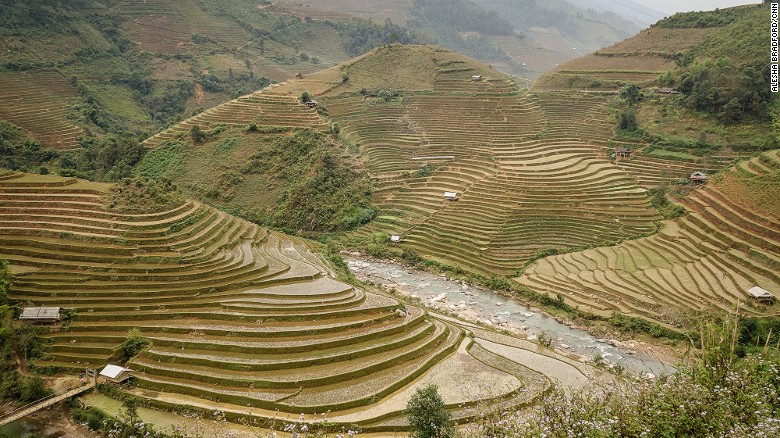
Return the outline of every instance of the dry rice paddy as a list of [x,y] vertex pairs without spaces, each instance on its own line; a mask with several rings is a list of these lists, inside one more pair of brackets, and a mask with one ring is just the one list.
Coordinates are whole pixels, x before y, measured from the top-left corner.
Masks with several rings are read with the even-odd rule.
[[207,412],[221,408],[231,420],[251,416],[296,421],[300,414],[331,412],[329,419],[336,424],[357,425],[368,431],[404,429],[403,409],[414,388],[427,382],[438,383],[449,407],[459,419],[475,415],[474,406],[514,406],[530,402],[551,383],[544,375],[475,345],[458,325],[426,316],[421,308],[403,307],[394,299],[361,290],[331,278],[330,272],[304,241],[269,231],[191,200],[164,211],[145,214],[125,214],[106,209],[102,198],[108,186],[63,178],[7,172],[0,174],[0,257],[10,260],[14,273],[12,298],[26,304],[62,306],[78,312],[73,323],[45,334],[51,342],[47,357],[32,363],[36,367],[66,374],[106,365],[131,328],[139,328],[153,345],[130,362],[135,384],[128,393],[160,409],[184,405]]

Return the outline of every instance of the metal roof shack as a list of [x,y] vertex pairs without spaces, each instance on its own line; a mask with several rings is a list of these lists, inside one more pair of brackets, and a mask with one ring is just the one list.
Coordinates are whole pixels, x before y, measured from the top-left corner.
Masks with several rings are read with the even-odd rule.
[[318,102],[315,100],[310,100],[306,102],[305,105],[310,108],[315,108],[318,106]]
[[473,75],[471,79],[473,80],[471,81],[480,81],[484,78],[480,75]]
[[767,304],[772,304],[775,299],[774,295],[768,291],[758,286],[754,286],[747,291],[753,299],[759,302]]
[[458,194],[455,192],[445,191],[444,193],[444,197],[446,200],[455,201],[458,199]]
[[99,375],[103,377],[110,382],[119,384],[124,382],[128,380],[131,376],[130,374],[131,370],[127,368],[116,365],[109,364],[100,371]]
[[693,172],[690,176],[690,181],[696,184],[700,184],[706,182],[709,178],[707,175],[702,172],[696,171],[698,172]]
[[627,148],[623,147],[617,147],[615,151],[617,156],[621,158],[626,158],[630,157],[631,153],[631,150]]
[[660,94],[680,94],[680,91],[677,90],[673,88],[664,87],[666,88],[660,88],[656,91]]
[[393,235],[390,237],[390,241],[393,243],[400,243],[402,239],[400,235]]
[[19,318],[21,320],[35,322],[46,322],[53,323],[60,320],[60,307],[25,307]]

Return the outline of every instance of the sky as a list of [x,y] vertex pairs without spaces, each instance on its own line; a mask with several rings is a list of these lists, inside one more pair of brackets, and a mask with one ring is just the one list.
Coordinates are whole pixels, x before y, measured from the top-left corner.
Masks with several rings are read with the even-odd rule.
[[668,13],[705,10],[711,10],[717,8],[722,8],[751,3],[758,3],[760,0],[634,0],[635,2],[662,12]]

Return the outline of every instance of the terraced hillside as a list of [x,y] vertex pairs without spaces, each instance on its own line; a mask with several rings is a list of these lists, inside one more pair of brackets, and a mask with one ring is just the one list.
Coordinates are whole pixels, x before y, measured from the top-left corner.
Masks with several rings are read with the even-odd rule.
[[632,82],[647,85],[655,83],[659,74],[675,68],[675,55],[688,51],[705,40],[715,29],[711,28],[681,29],[677,28],[651,27],[642,31],[638,35],[593,53],[564,63],[541,77],[534,85],[536,91],[550,91],[566,89],[590,89],[617,90],[623,83]]
[[756,62],[764,56],[759,47],[764,36],[760,27],[769,11],[765,5],[747,5],[741,7],[698,13],[681,14],[662,20],[631,38],[560,65],[540,78],[534,85],[535,90],[589,89],[616,90],[626,83],[632,82],[642,85],[670,85],[657,82],[658,76],[663,72],[686,69],[696,55],[714,59],[721,58],[730,58],[734,66],[744,62]]
[[5,119],[26,130],[44,146],[56,149],[73,149],[78,147],[77,140],[85,131],[69,119],[70,105],[80,98],[75,88],[58,72],[50,71],[47,72],[17,73],[0,73],[0,120]]
[[[614,168],[603,152],[612,133],[606,98],[587,95],[538,95],[519,90],[505,75],[459,55],[426,46],[394,46],[377,51],[341,68],[351,78],[347,84],[325,90],[320,97],[333,121],[338,122],[349,140],[359,145],[364,164],[374,179],[375,199],[383,214],[361,233],[384,232],[403,235],[403,247],[417,250],[421,255],[476,271],[506,274],[518,269],[538,251],[550,248],[569,248],[600,242],[611,242],[652,232],[658,215],[649,205],[644,190],[627,174]],[[401,97],[385,100],[356,92],[364,87],[369,90],[396,89],[402,83]],[[379,72],[386,59],[394,59],[394,77],[385,81]],[[274,93],[297,93],[301,88],[293,81],[270,91]],[[458,202],[448,202],[442,197],[446,190],[460,193]],[[433,73],[421,66],[434,65]],[[474,75],[484,77],[473,82]]]
[[[301,413],[330,412],[329,421],[379,430],[404,429],[403,408],[417,385],[435,382],[457,418],[471,417],[479,406],[509,406],[530,402],[550,384],[544,376],[472,342],[458,325],[426,316],[420,308],[400,306],[397,300],[354,288],[332,278],[328,269],[303,241],[269,231],[194,201],[180,202],[159,211],[124,213],[106,208],[105,197],[111,186],[71,179],[6,172],[0,173],[0,257],[10,260],[13,276],[13,299],[23,304],[63,306],[77,311],[71,324],[49,332],[49,357],[31,365],[68,374],[109,363],[130,329],[138,328],[153,346],[130,362],[136,385],[127,392],[158,407],[170,408],[185,405],[205,412],[220,408],[233,420],[248,416],[296,421]],[[582,377],[582,371],[560,359],[546,358]]]
[[93,0],[74,1],[9,0],[0,6],[0,99],[4,104],[0,110],[0,117],[25,128],[46,147],[72,149],[78,146],[75,139],[85,133],[91,137],[128,131],[140,140],[202,110],[255,91],[274,81],[282,81],[299,73],[307,74],[349,59],[389,40],[391,34],[398,36],[400,42],[410,42],[412,37],[398,26],[385,26],[349,15],[322,14],[313,9],[303,16],[296,8],[273,5],[269,1],[239,0],[228,2],[207,0]]
[[757,285],[777,295],[780,291],[780,200],[777,183],[780,172],[780,156],[777,149],[742,162],[695,191],[681,202],[689,212],[680,219],[664,222],[660,234],[610,247],[596,248],[581,252],[548,257],[531,266],[518,281],[540,292],[562,295],[570,303],[597,314],[624,313],[674,325],[687,313],[715,310],[732,311],[739,307],[741,313],[756,315],[778,314],[778,306],[768,307],[752,303],[746,290]]
[[217,125],[238,127],[243,128],[250,124],[267,127],[288,128],[308,128],[323,130],[327,127],[323,120],[317,115],[316,111],[301,104],[297,98],[290,96],[278,96],[261,90],[250,95],[244,96],[209,109],[151,137],[142,143],[149,148],[157,148],[167,141],[179,139],[189,136],[193,125],[203,129],[213,128]]

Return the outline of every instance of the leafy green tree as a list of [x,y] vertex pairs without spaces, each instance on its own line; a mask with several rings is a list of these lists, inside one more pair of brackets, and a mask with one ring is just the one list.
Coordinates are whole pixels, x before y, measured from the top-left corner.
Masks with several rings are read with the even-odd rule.
[[412,431],[411,436],[415,438],[444,438],[454,436],[454,429],[450,421],[451,417],[445,408],[444,402],[438,392],[437,386],[432,384],[423,388],[419,388],[408,403],[406,409],[406,414]]
[[628,131],[634,131],[638,129],[638,125],[636,112],[633,108],[629,108],[624,110],[619,114],[618,121],[618,129]]
[[201,143],[206,140],[206,135],[198,125],[193,125],[190,130],[191,137],[194,143]]
[[10,271],[8,262],[4,259],[0,259],[0,306],[8,305],[8,295],[10,291]]
[[624,86],[620,91],[620,95],[627,103],[631,104],[635,104],[640,101],[642,97],[642,93],[640,89],[637,85],[632,83]]
[[309,93],[306,91],[304,91],[301,95],[300,99],[301,103],[306,103],[310,101],[311,101],[311,97]]
[[673,71],[669,70],[660,74],[657,79],[657,80],[660,85],[669,86],[673,85],[675,82],[675,75]]
[[141,331],[137,328],[130,329],[125,339],[119,348],[119,359],[125,362],[131,359],[140,353],[150,345],[150,341],[142,335]]

